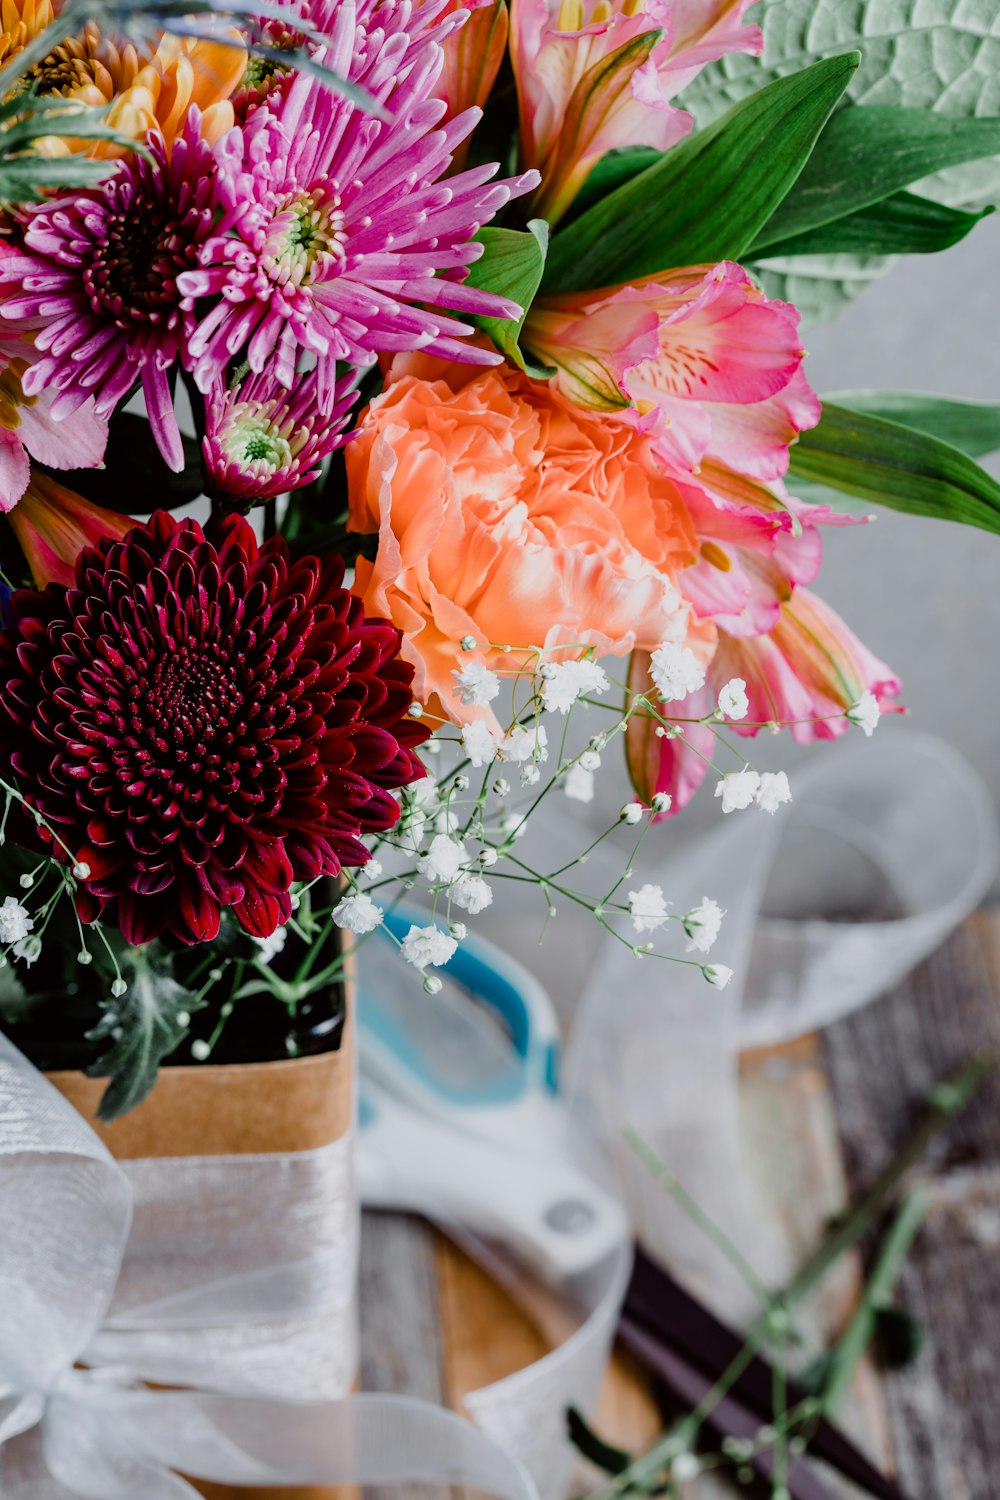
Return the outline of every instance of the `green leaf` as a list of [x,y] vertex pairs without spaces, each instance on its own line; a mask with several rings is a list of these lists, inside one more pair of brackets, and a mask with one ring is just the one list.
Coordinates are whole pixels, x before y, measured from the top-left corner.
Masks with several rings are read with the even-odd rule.
[[640,146],[612,150],[606,153],[593,168],[575,199],[566,222],[577,217],[586,209],[661,160],[664,153],[650,147]]
[[847,391],[832,394],[830,399],[838,405],[870,416],[897,423],[927,434],[953,446],[974,459],[1000,450],[1000,404],[961,400],[929,394],[905,392]]
[[87,1036],[88,1041],[110,1041],[111,1045],[87,1071],[89,1077],[106,1077],[110,1080],[99,1105],[99,1118],[106,1123],[130,1111],[148,1095],[156,1080],[160,1062],[176,1049],[187,1033],[192,1009],[196,1008],[195,997],[175,981],[169,973],[155,970],[144,950],[130,950],[137,956],[124,968],[128,987],[124,996],[106,1001],[101,1021]]
[[605,1472],[611,1474],[622,1474],[633,1460],[629,1453],[609,1443],[599,1436],[575,1407],[569,1407],[567,1414],[567,1429],[570,1440],[583,1457]]
[[[985,217],[995,211],[990,206],[977,212],[953,208],[901,191],[890,196],[880,202],[767,247],[766,256],[786,256],[852,253],[864,255],[891,255],[907,253],[937,253],[960,241]],[[761,237],[771,229],[769,224]]]
[[766,252],[769,247],[875,204],[937,170],[1000,152],[1000,119],[956,119],[918,109],[869,106],[845,108],[830,120],[797,182],[755,240],[753,252]]
[[681,142],[651,167],[603,199],[553,238],[542,285],[566,291],[604,286],[653,274],[670,267],[739,258],[774,212],[801,171],[826,120],[859,63],[858,53],[849,53],[775,82],[739,105],[706,130]]
[[884,1370],[898,1370],[911,1364],[920,1354],[927,1343],[928,1331],[926,1325],[906,1310],[892,1305],[875,1309],[874,1326],[874,1348],[879,1365]]
[[988,531],[1000,532],[1000,485],[961,450],[934,437],[899,424],[825,402],[819,426],[802,433],[790,452],[790,474],[900,511],[977,526]]
[[485,246],[483,255],[471,268],[466,284],[511,299],[523,309],[519,320],[472,316],[470,321],[487,333],[499,351],[520,369],[541,379],[552,373],[544,368],[527,365],[519,346],[519,338],[525,319],[541,283],[548,245],[548,225],[543,219],[529,221],[527,232],[491,227],[482,228],[476,238]]
[[[1000,116],[1000,9],[995,0],[810,0],[769,0],[755,8],[752,17],[763,24],[765,46],[760,59],[734,54],[704,68],[678,101],[693,112],[699,126],[705,126],[760,86],[763,79],[780,77],[801,66],[804,58],[841,53],[846,47],[859,46],[864,59],[847,92],[853,103],[933,110],[949,117]],[[769,294],[798,304],[806,322],[819,323],[835,316],[896,262],[890,257],[812,256],[807,260],[768,261],[761,278]],[[1000,197],[1000,156],[953,167],[918,186],[921,194],[952,206],[980,207]]]

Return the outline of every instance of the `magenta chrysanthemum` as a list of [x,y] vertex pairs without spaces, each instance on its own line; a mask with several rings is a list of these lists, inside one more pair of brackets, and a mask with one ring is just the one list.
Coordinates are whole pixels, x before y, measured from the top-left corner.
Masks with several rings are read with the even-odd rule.
[[93,395],[97,417],[107,417],[140,378],[151,424],[164,458],[178,472],[183,466],[183,452],[170,390],[169,373],[184,348],[192,318],[182,308],[177,276],[197,262],[198,248],[212,227],[212,150],[199,138],[200,113],[192,107],[181,135],[172,144],[169,156],[162,136],[154,132],[147,137],[148,158],[135,152],[122,160],[98,187],[66,192],[26,211],[20,252],[0,258],[0,314],[36,328],[35,347],[40,356],[24,376],[24,391],[29,395],[54,391],[53,418],[68,416]]
[[405,28],[413,19],[409,4],[375,6],[364,23],[347,2],[336,10],[324,63],[363,88],[385,113],[381,119],[303,76],[218,142],[216,186],[221,215],[215,232],[200,250],[201,269],[185,272],[179,285],[200,317],[189,347],[199,387],[207,391],[244,350],[252,371],[272,368],[285,386],[292,385],[300,351],[317,357],[319,406],[328,412],[334,400],[336,361],[368,367],[379,352],[420,349],[456,360],[490,364],[500,357],[465,340],[474,329],[437,309],[504,317],[519,315],[514,303],[461,284],[481,250],[473,236],[512,197],[533,187],[536,174],[491,183],[496,165],[478,167],[443,180],[455,148],[474,126],[480,112],[471,110],[437,130],[447,107],[432,96],[443,63],[432,29],[414,37]]
[[331,413],[322,417],[316,408],[315,371],[299,378],[291,393],[267,372],[249,377],[237,389],[227,390],[219,384],[206,399],[206,434],[202,445],[209,490],[213,495],[236,497],[249,505],[270,499],[311,482],[318,476],[322,459],[348,440],[345,428],[357,393],[351,376],[342,381]]
[[231,517],[210,541],[194,521],[179,523],[162,511],[119,543],[109,538],[79,554],[75,587],[14,594],[14,626],[0,633],[0,754],[11,765],[27,802],[59,836],[50,853],[61,862],[83,861],[91,871],[77,892],[81,918],[116,923],[128,942],[142,944],[169,930],[182,944],[210,940],[218,933],[221,908],[230,907],[245,931],[263,938],[291,916],[290,884],[368,861],[361,835],[393,826],[400,808],[390,792],[425,774],[414,748],[428,732],[410,717],[412,668],[399,660],[400,633],[386,621],[366,620],[360,601],[342,587],[341,560],[291,559],[280,539],[259,547],[247,522]]

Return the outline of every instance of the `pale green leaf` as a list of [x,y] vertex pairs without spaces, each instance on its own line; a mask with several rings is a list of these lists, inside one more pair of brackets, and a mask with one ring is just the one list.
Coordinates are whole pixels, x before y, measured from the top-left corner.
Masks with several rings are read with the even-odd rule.
[[835,404],[871,416],[898,423],[928,434],[958,448],[971,457],[976,458],[1000,451],[1000,403],[965,400],[919,392],[857,390],[834,393],[828,399]]
[[601,200],[553,238],[542,286],[565,291],[628,281],[673,267],[740,257],[790,189],[809,156],[819,134],[858,63],[857,53],[846,53],[771,84],[724,115],[718,122],[666,152],[658,162]]
[[957,447],[897,422],[860,413],[824,400],[820,424],[802,433],[790,452],[791,489],[799,478],[907,513],[937,518],[974,526],[993,532],[1000,532],[1000,484]]
[[[694,114],[699,127],[712,122],[737,101],[756,91],[764,80],[784,76],[816,58],[856,47],[863,53],[863,62],[847,92],[853,102],[874,105],[899,105],[961,116],[1000,116],[1000,3],[996,0],[766,0],[750,13],[764,28],[765,47],[762,57],[730,56],[704,69],[680,99]],[[840,255],[821,265],[817,258],[768,266],[764,279],[767,289],[795,298],[809,323],[828,320],[895,262],[888,256],[880,264],[869,258],[853,267]],[[981,207],[1000,198],[1000,156],[955,167],[914,184],[918,194],[955,206]]]
[[469,320],[485,332],[504,356],[521,369],[542,378],[552,372],[527,364],[519,346],[520,333],[542,279],[548,245],[548,225],[543,219],[529,221],[527,232],[491,227],[481,229],[476,238],[485,246],[483,255],[472,265],[467,284],[509,299],[522,308],[522,317],[516,320],[471,315]]

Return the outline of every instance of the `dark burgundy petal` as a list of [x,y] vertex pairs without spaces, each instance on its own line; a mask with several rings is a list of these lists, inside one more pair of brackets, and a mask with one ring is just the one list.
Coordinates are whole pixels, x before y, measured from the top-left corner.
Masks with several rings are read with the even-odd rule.
[[116,922],[129,942],[143,944],[169,928],[183,943],[209,942],[218,932],[221,908],[230,907],[245,930],[263,937],[291,915],[290,885],[368,858],[359,835],[392,826],[400,812],[391,791],[425,774],[414,750],[428,730],[409,716],[411,669],[398,659],[399,634],[384,622],[366,622],[360,603],[343,589],[341,560],[291,559],[280,539],[259,547],[247,522],[231,516],[208,538],[196,522],[160,512],[121,541],[108,539],[80,554],[75,588],[15,594],[15,625],[0,633],[0,753],[13,768],[28,804],[56,827],[70,855],[25,816],[11,822],[18,838],[49,848],[56,858],[85,860],[91,871],[77,902],[82,920]]

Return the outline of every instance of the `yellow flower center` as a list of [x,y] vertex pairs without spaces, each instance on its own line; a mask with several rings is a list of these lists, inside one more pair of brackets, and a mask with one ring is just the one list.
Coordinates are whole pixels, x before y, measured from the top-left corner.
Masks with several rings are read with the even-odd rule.
[[32,407],[38,398],[25,396],[22,386],[22,377],[28,365],[27,360],[20,358],[11,358],[0,374],[0,425],[10,431],[16,431],[20,425],[20,407]]

